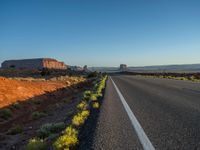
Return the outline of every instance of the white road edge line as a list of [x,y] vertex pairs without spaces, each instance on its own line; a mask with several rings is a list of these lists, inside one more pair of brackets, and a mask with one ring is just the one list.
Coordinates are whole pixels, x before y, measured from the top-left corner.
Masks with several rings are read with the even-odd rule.
[[137,119],[131,110],[125,99],[114,82],[110,76],[110,78],[117,92],[124,107],[128,115],[130,120],[131,120],[132,125],[134,128],[141,144],[142,144],[144,150],[155,150],[154,146],[152,144],[147,136],[144,131]]

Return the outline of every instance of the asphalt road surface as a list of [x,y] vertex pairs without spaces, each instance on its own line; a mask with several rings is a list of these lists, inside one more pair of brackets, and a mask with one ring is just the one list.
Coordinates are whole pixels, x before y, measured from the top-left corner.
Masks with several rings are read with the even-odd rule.
[[[143,130],[146,137],[155,149],[162,150],[200,150],[200,83],[195,83],[188,81],[182,81],[169,79],[149,78],[134,76],[117,75],[108,78],[104,102],[103,103],[97,123],[92,149],[101,150],[125,150],[144,149],[145,136],[141,136],[141,130]],[[138,129],[134,127],[135,123],[131,120],[130,111],[132,112],[139,123],[141,128]],[[122,102],[123,98],[124,98],[130,110],[128,114],[127,111]],[[123,97],[119,97],[116,86]]]

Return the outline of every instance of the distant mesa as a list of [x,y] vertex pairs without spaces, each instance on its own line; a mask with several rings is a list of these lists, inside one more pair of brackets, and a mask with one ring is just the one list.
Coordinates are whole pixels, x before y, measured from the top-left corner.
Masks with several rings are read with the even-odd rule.
[[48,69],[55,69],[64,70],[68,68],[68,66],[63,62],[57,61],[56,59],[48,58],[36,58],[34,59],[28,59],[12,60],[7,60],[2,63],[2,69],[7,69],[11,68],[16,69],[32,69],[30,70],[37,69],[45,69],[43,68]]
[[87,65],[86,64],[83,68],[84,71],[86,72],[90,72],[90,70],[89,70]]
[[89,69],[88,68],[86,64],[83,68],[85,71]]
[[127,65],[125,64],[120,64],[120,66],[119,70],[123,72],[128,70],[127,67]]

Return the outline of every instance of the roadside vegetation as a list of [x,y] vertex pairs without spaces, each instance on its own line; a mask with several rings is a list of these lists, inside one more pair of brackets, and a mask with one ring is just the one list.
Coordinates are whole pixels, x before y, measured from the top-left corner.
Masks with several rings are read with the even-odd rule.
[[8,134],[13,135],[15,135],[23,132],[23,127],[20,125],[14,125],[13,127],[9,129]]
[[[28,144],[26,145],[26,149],[29,150],[40,150],[38,149],[45,150],[49,149],[60,150],[67,150],[75,148],[78,145],[79,141],[79,135],[80,131],[91,114],[93,109],[99,109],[100,107],[100,99],[102,99],[104,89],[105,89],[106,84],[107,76],[103,76],[96,78],[96,79],[93,84],[94,88],[91,90],[87,90],[83,93],[82,100],[77,104],[76,108],[76,112],[72,118],[71,123],[67,124],[63,122],[57,123],[50,123],[42,125],[38,131],[36,136],[29,140]],[[36,117],[40,117],[40,112],[36,112],[34,113]],[[91,78],[97,75],[95,74],[88,77]]]
[[189,81],[196,82],[200,82],[200,74],[196,73],[192,74],[182,73],[184,74],[180,73],[162,73],[164,74],[160,73],[142,73],[144,74],[140,73],[142,74],[136,73],[138,74],[133,74],[136,75],[146,77],[156,78],[160,78],[173,79],[178,80]]
[[12,104],[11,107],[13,109],[20,109],[21,107],[20,103],[18,102],[16,102]]
[[198,77],[192,76],[186,77],[182,77],[168,76],[158,76],[161,78],[173,79],[177,80],[190,81],[196,82],[200,82],[200,79]]
[[49,137],[55,134],[60,132],[61,131],[65,128],[65,123],[63,122],[59,122],[57,123],[49,123],[43,124],[37,132],[38,133],[38,137],[43,139],[47,137]]
[[3,108],[5,109],[1,109],[0,112],[0,118],[6,120],[7,120],[12,117],[13,113],[12,113],[11,109],[7,108]]
[[153,77],[160,78],[173,79],[178,80],[189,81],[196,82],[200,82],[200,79],[195,77],[196,76],[183,77],[169,76],[162,76],[164,75],[154,76],[149,75],[144,77]]
[[[45,149],[49,149],[49,145],[53,145],[52,143],[60,136],[63,130],[72,122],[72,117],[76,114],[77,116],[78,109],[82,110],[86,110],[88,103],[84,104],[84,108],[81,104],[79,109],[77,105],[80,101],[82,96],[83,91],[93,88],[93,82],[98,78],[85,78],[88,76],[83,74],[79,75],[71,76],[55,76],[44,80],[44,81],[39,78],[27,77],[26,78],[20,77],[10,79],[5,77],[0,77],[0,93],[2,93],[1,99],[2,97],[3,99],[0,103],[0,149],[31,149],[36,150]],[[81,118],[85,119],[87,117],[85,113],[81,113]]]
[[48,146],[47,145],[44,141],[44,140],[36,138],[34,138],[30,140],[29,141],[26,147],[27,150],[46,150]]
[[31,116],[33,118],[31,119],[36,119],[41,118],[46,116],[47,114],[43,112],[42,112],[37,111],[33,112]]

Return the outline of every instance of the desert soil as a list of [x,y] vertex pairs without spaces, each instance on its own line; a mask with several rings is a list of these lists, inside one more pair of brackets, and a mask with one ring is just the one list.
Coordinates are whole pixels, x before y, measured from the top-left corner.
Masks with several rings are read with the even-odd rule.
[[[87,80],[79,79],[81,80],[74,79],[76,80],[60,81],[19,81],[0,77],[0,94],[4,101],[0,101],[0,106],[4,108],[9,108],[12,112],[12,116],[9,120],[4,120],[0,119],[0,150],[9,150],[18,149],[23,150],[29,139],[37,135],[37,131],[43,124],[48,123],[64,122],[66,126],[71,122],[72,117],[76,112],[76,105],[81,101],[82,93],[86,90],[91,89],[92,85],[92,80]],[[9,130],[16,125],[20,125],[23,129],[22,133],[14,135],[9,135]],[[40,118],[34,119],[32,117],[33,112],[37,112],[36,111],[45,113],[46,115]],[[11,104],[17,101],[20,105],[20,108],[13,108]]]
[[62,82],[64,81],[22,81],[0,77],[0,108],[7,106],[17,101],[24,101],[26,100],[34,97],[40,95],[50,92],[52,92],[62,88],[76,84],[80,82],[82,82],[82,80],[66,81]]

